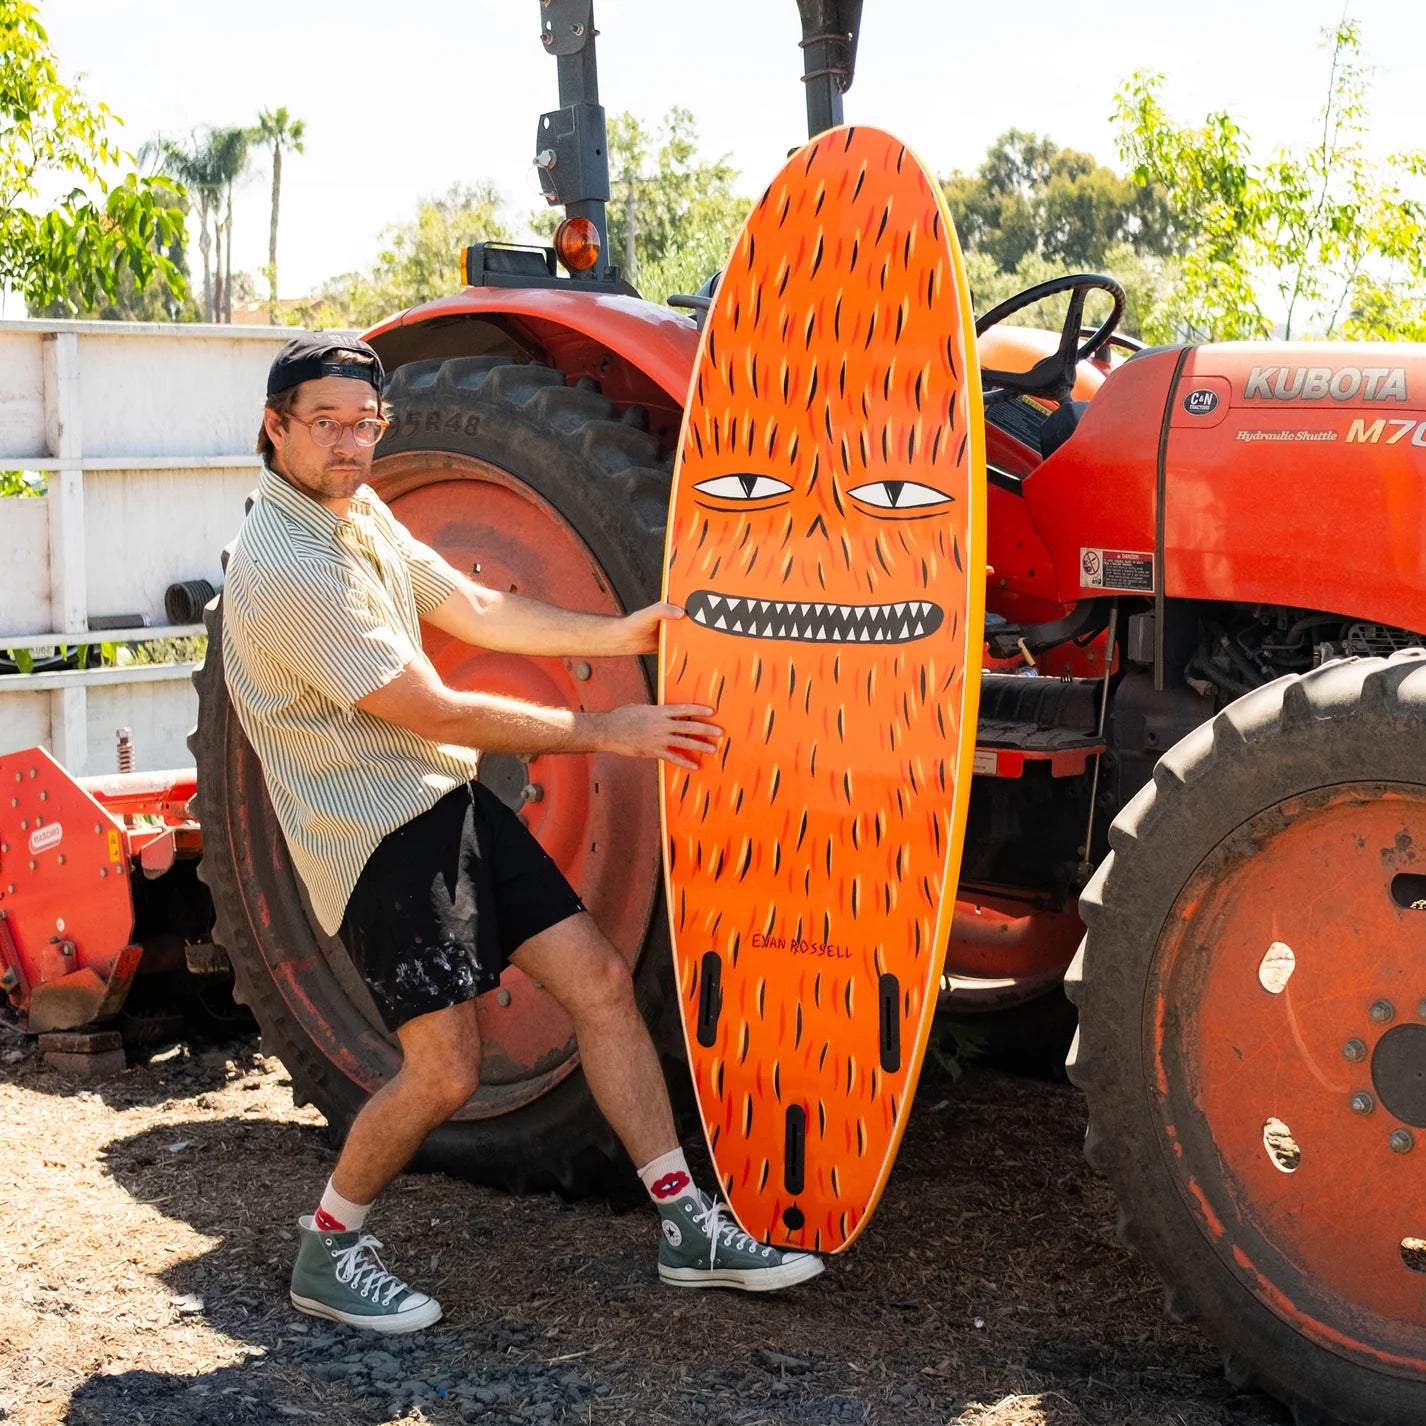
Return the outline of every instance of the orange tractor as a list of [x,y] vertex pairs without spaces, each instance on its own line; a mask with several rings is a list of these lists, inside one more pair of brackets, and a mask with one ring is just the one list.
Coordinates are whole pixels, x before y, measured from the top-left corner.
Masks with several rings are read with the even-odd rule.
[[[1033,288],[980,319],[989,475],[988,657],[964,864],[944,983],[944,1006],[960,1017],[1053,1019],[1063,984],[1080,1013],[1068,1071],[1090,1101],[1089,1157],[1120,1195],[1122,1236],[1158,1266],[1173,1315],[1198,1318],[1225,1345],[1228,1374],[1289,1401],[1301,1422],[1426,1422],[1426,641],[1426,347],[1380,345],[1182,345],[1142,351],[1116,332],[1124,297],[1112,279],[1082,274]],[[543,43],[558,62],[561,108],[540,117],[536,158],[548,198],[568,212],[552,250],[477,243],[465,252],[464,290],[391,318],[368,334],[390,372],[394,423],[378,451],[373,483],[404,524],[481,582],[609,614],[658,597],[670,472],[707,292],[661,308],[641,301],[604,259],[608,176],[595,76],[592,0],[542,0]],[[237,986],[296,1087],[340,1132],[398,1058],[339,943],[316,927],[223,681],[220,600],[211,605],[195,737],[203,879]],[[643,1012],[670,1060],[682,1054],[661,892],[656,780],[652,765],[594,756],[483,759],[480,777],[521,812],[631,963]],[[481,1007],[485,1057],[480,1090],[425,1146],[424,1163],[514,1188],[597,1189],[619,1160],[582,1077],[567,1017],[515,969]],[[653,696],[649,662],[516,658],[455,643],[432,630],[425,648],[445,680],[549,703],[598,709]],[[860,15],[857,0],[801,0],[810,133],[840,122]],[[1070,293],[1060,333],[1000,325],[1023,306]],[[23,915],[12,898],[0,957],[23,958]],[[1107,314],[1086,328],[1086,299],[1098,291]]]

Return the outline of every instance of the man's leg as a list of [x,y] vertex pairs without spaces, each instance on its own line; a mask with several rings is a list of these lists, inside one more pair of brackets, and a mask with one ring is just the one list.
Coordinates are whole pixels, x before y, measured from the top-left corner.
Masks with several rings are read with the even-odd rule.
[[757,1243],[741,1231],[724,1206],[699,1194],[684,1172],[668,1175],[670,1182],[684,1186],[666,1198],[655,1181],[665,1156],[674,1156],[684,1168],[666,1085],[654,1044],[638,1010],[628,966],[586,913],[568,918],[526,940],[511,957],[514,964],[544,985],[573,1018],[583,1066],[594,1099],[640,1171],[661,1215],[660,1276],[666,1284],[691,1287],[724,1286],[759,1291],[788,1287],[817,1275],[823,1266],[813,1254],[784,1252]]
[[376,1241],[361,1231],[367,1207],[411,1159],[427,1133],[458,1111],[477,1085],[480,1045],[474,999],[411,1019],[395,1031],[404,1053],[401,1069],[358,1113],[346,1138],[329,1188],[359,1211],[359,1220],[337,1229],[323,1213],[299,1221],[302,1241],[291,1287],[292,1303],[305,1312],[387,1333],[407,1332],[429,1325],[441,1317],[440,1304],[424,1294],[412,1291],[375,1256]]
[[647,1163],[677,1147],[678,1141],[667,1089],[653,1042],[638,1010],[627,966],[587,913],[573,916],[526,940],[511,957],[514,964],[545,987],[573,1018],[583,1067],[595,1100],[636,1165]]
[[471,1000],[410,1020],[395,1031],[404,1058],[399,1072],[368,1100],[351,1124],[332,1176],[334,1186],[345,1199],[368,1205],[407,1165],[428,1133],[458,1111],[476,1090],[481,1050],[475,1000]]

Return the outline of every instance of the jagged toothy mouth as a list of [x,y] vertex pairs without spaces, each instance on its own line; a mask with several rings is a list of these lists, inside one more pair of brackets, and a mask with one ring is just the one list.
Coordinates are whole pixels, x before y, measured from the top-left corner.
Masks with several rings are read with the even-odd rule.
[[852,605],[735,597],[699,589],[685,599],[686,616],[706,627],[744,637],[826,643],[904,643],[931,635],[942,625],[944,615],[940,605],[922,600],[870,605]]

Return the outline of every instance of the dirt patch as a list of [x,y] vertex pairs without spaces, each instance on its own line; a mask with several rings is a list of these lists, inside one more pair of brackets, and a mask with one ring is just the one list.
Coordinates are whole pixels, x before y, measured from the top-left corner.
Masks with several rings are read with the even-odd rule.
[[333,1160],[318,1113],[295,1107],[283,1068],[247,1041],[192,1052],[180,1044],[107,1084],[81,1088],[44,1068],[20,1038],[0,1033],[0,1104],[5,1184],[0,1211],[0,1419],[28,1426],[230,1426],[284,1422],[690,1422],[705,1426],[855,1422],[971,1426],[1281,1426],[1289,1417],[1264,1396],[1236,1392],[1220,1377],[1217,1354],[1198,1333],[1161,1317],[1158,1282],[1114,1241],[1114,1203],[1082,1161],[1083,1107],[1071,1087],[973,1070],[957,1083],[928,1069],[884,1204],[854,1249],[808,1287],[768,1298],[664,1290],[655,1279],[656,1226],[651,1212],[503,1195],[439,1176],[406,1176],[381,1201],[370,1227],[390,1245],[389,1264],[443,1301],[448,1318],[429,1333],[384,1341],[296,1315],[285,1301],[297,1215],[310,1209]]

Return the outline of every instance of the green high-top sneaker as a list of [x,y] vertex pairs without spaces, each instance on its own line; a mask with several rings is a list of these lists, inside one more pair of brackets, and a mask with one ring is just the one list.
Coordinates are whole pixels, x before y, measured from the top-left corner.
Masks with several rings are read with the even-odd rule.
[[750,1291],[771,1291],[793,1286],[815,1277],[823,1271],[822,1259],[810,1253],[782,1250],[759,1243],[741,1230],[726,1206],[699,1193],[659,1205],[662,1235],[659,1251],[659,1275],[665,1284],[682,1287],[727,1287]]
[[411,1290],[406,1283],[385,1269],[375,1250],[383,1246],[376,1238],[359,1231],[325,1232],[316,1229],[311,1214],[298,1219],[300,1246],[291,1281],[291,1301],[300,1311],[382,1333],[406,1333],[430,1326],[443,1316],[439,1302],[427,1295]]

